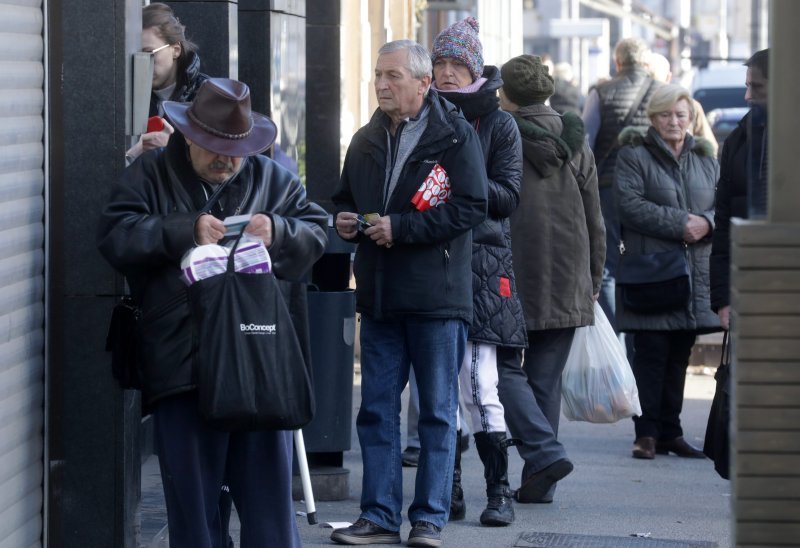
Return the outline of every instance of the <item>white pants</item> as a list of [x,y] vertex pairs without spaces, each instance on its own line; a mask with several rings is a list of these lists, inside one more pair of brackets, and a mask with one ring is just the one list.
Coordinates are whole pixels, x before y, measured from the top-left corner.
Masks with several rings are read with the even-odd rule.
[[504,409],[499,399],[498,392],[498,378],[496,346],[468,341],[464,358],[459,375],[460,391],[471,419],[473,432],[506,432],[506,427],[504,416]]

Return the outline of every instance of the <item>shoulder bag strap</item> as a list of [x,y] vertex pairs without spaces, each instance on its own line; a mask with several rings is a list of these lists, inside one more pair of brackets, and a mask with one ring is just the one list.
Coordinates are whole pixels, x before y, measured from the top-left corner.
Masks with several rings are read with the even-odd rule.
[[[645,97],[650,89],[653,87],[655,81],[651,77],[647,77],[640,87],[625,118],[622,123],[621,129],[623,129],[629,125],[635,114],[641,106]],[[613,152],[620,146],[616,139],[614,143],[596,164],[598,173],[600,172],[605,163]]]
[[202,214],[208,213],[213,207],[219,199],[222,193],[229,183],[233,177],[232,177],[217,185],[217,187],[208,199],[205,205],[201,209],[199,213]]

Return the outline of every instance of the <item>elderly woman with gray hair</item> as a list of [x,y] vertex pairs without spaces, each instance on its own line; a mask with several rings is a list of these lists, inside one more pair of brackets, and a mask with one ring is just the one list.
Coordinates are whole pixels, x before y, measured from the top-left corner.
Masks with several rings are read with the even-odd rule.
[[680,421],[686,370],[696,335],[719,330],[719,321],[709,306],[709,259],[714,221],[714,192],[719,170],[712,147],[707,141],[692,136],[688,130],[696,115],[690,93],[678,85],[665,85],[654,92],[646,108],[651,125],[645,132],[631,127],[620,134],[620,149],[616,166],[614,184],[622,229],[616,295],[618,329],[632,334],[635,352],[632,365],[640,396],[642,415],[634,418],[635,429],[634,458],[653,459],[656,454],[674,453],[680,457],[704,458],[703,453],[684,440]]

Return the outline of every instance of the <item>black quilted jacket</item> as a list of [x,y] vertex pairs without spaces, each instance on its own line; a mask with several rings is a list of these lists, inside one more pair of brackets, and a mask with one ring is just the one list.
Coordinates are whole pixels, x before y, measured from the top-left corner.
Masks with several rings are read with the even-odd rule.
[[509,217],[519,204],[519,192],[522,173],[522,152],[519,131],[511,115],[498,108],[497,90],[503,83],[495,66],[486,66],[483,76],[489,80],[476,93],[439,92],[461,109],[465,117],[477,130],[484,157],[488,181],[488,211],[486,220],[473,230],[473,251],[472,262],[473,284],[473,316],[468,340],[503,346],[527,347],[527,341],[522,307],[518,297],[513,271]]

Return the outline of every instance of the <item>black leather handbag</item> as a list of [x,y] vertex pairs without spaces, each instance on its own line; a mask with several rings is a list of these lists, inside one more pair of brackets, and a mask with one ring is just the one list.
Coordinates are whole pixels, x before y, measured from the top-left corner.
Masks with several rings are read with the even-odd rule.
[[682,308],[687,305],[691,291],[688,262],[685,248],[681,247],[665,252],[646,254],[633,254],[626,252],[621,254],[616,277],[616,283],[621,289],[622,303],[626,309],[640,313],[658,313]]
[[[188,358],[188,351],[190,347],[182,334],[185,330],[187,320],[183,305],[186,300],[185,292],[181,291],[144,316],[137,302],[129,295],[122,296],[113,309],[106,340],[105,350],[111,353],[112,374],[123,389],[143,389],[142,379],[148,377],[148,368],[155,368],[166,355],[172,363]],[[230,179],[218,185],[198,215],[209,212],[228,185]]]
[[703,453],[714,461],[715,470],[723,479],[729,479],[730,473],[730,437],[729,433],[730,417],[730,393],[731,385],[729,332],[725,331],[723,339],[720,364],[715,374],[716,388],[709,415],[703,449]]
[[313,418],[314,404],[309,361],[302,344],[278,282],[272,273],[260,274],[239,273],[234,270],[234,253],[240,239],[241,233],[230,253],[226,272],[196,282],[188,288],[193,327],[193,357],[195,366],[200,414],[211,427],[225,431],[292,430],[301,428]]
[[141,379],[138,364],[138,359],[136,335],[138,322],[141,316],[141,311],[130,296],[123,296],[113,309],[106,340],[105,350],[111,353],[112,374],[123,389],[141,389]]

